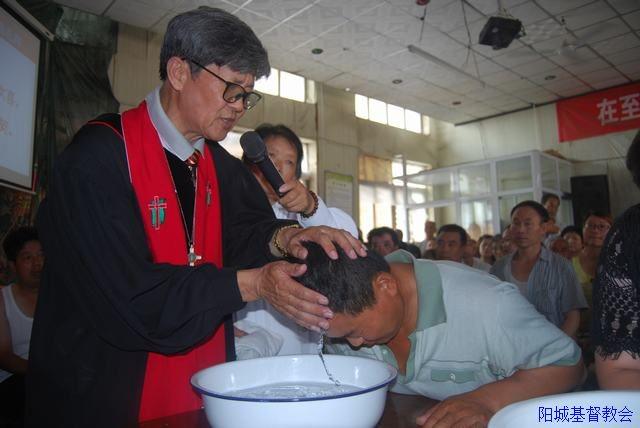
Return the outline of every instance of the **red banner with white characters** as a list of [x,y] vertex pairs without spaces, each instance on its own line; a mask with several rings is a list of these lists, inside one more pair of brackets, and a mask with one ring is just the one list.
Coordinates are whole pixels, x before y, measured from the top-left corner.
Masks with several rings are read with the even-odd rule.
[[631,84],[596,92],[582,96],[557,102],[556,107],[559,137],[559,142],[564,142],[617,132],[640,128],[640,83]]

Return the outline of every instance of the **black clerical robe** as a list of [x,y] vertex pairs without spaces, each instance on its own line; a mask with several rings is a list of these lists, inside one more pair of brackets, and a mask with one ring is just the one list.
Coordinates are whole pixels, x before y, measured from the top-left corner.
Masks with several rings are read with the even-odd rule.
[[[222,212],[224,268],[218,269],[210,264],[194,267],[152,263],[139,209],[129,178],[123,142],[114,130],[104,125],[90,124],[83,127],[59,158],[51,178],[49,192],[38,213],[37,223],[46,259],[32,335],[27,382],[27,426],[94,427],[127,427],[137,425],[139,402],[148,352],[175,354],[186,350],[210,336],[221,322],[225,322],[228,359],[234,359],[231,314],[243,306],[236,279],[236,269],[259,266],[272,260],[267,246],[275,229],[290,222],[275,219],[267,198],[257,182],[245,166],[216,143],[209,142],[218,174]],[[119,127],[119,116],[110,114],[100,119]],[[172,171],[176,172],[175,159],[168,157]],[[185,198],[181,185],[176,183],[181,199]]]

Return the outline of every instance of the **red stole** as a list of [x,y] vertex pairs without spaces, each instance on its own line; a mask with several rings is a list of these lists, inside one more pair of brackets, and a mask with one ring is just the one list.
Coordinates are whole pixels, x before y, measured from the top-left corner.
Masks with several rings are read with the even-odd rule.
[[[156,130],[148,114],[146,103],[142,102],[138,107],[122,113],[122,126],[130,177],[142,216],[146,235],[154,262],[187,265],[187,239],[179,204],[167,159]],[[182,354],[169,356],[150,352],[148,356],[142,393],[138,421],[145,421],[201,408],[201,400],[190,384],[190,377],[199,370],[226,361],[224,326],[222,323],[208,340]],[[222,265],[221,214],[219,202],[217,177],[212,155],[206,146],[197,168],[197,183],[196,187],[193,231],[195,244],[195,253],[203,257],[195,264],[212,263],[219,267]],[[174,310],[181,310],[179,305]]]

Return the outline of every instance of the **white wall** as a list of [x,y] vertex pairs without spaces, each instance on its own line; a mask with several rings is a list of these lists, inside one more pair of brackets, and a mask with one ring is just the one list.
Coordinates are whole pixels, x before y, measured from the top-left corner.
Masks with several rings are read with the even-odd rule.
[[617,215],[632,205],[640,202],[640,192],[633,183],[624,163],[624,156],[637,131],[629,131],[559,144],[555,104],[548,105],[460,126],[454,126],[445,122],[432,121],[432,136],[438,148],[439,165],[444,166],[497,157],[531,150],[554,151],[574,163],[574,176],[585,175],[608,174],[612,214]]

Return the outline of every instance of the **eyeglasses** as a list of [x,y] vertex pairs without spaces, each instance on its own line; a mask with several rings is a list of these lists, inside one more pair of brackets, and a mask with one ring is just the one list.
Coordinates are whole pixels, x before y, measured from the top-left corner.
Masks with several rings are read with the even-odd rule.
[[605,231],[610,229],[611,226],[608,224],[597,224],[587,223],[586,225],[585,223],[585,228],[593,230],[601,231]]
[[223,99],[228,103],[234,103],[241,99],[243,100],[243,105],[246,110],[249,110],[255,106],[263,97],[257,92],[247,92],[242,86],[235,83],[229,82],[194,60],[188,59],[187,60],[225,83],[226,87],[223,93]]

